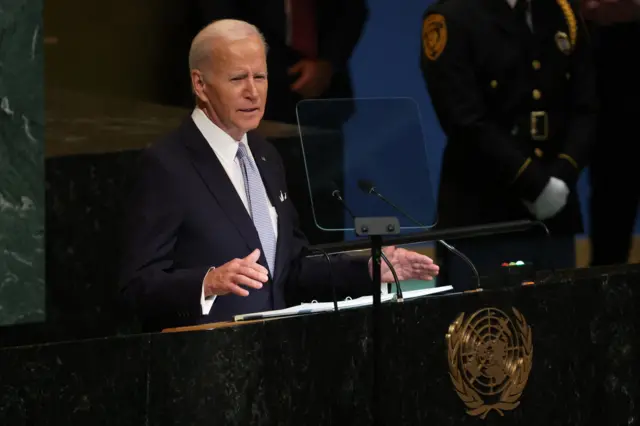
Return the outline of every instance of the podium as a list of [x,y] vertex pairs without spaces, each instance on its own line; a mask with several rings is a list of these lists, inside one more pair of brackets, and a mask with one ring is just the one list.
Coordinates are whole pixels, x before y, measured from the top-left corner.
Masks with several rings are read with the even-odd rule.
[[[638,307],[640,303],[640,267],[614,271],[579,270],[548,277],[536,285],[455,295],[444,295],[392,304],[382,304],[382,351],[383,425],[625,425],[640,414],[640,351]],[[145,334],[3,349],[0,353],[2,396],[0,400],[0,424],[63,424],[180,426],[202,424],[229,425],[372,425],[370,389],[373,379],[369,332],[371,309],[362,309],[240,324],[217,324],[153,334]],[[477,342],[470,346],[459,342]]]

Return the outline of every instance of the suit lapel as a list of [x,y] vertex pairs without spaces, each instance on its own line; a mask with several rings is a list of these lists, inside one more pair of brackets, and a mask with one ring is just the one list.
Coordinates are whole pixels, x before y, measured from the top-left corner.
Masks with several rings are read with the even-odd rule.
[[265,186],[268,196],[278,215],[278,236],[276,250],[276,256],[275,277],[279,276],[284,265],[286,242],[283,223],[284,217],[283,207],[284,203],[280,199],[282,189],[278,177],[279,175],[275,159],[270,156],[265,149],[263,140],[250,132],[248,135],[248,143],[251,150]]
[[191,161],[207,187],[229,219],[233,223],[245,240],[250,251],[261,246],[254,224],[236,190],[219,160],[191,119],[188,119],[184,126],[185,136],[184,140],[190,153]]

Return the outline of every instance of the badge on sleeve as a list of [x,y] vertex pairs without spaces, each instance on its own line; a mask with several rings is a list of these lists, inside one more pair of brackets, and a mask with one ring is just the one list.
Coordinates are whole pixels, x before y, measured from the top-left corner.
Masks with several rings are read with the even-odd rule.
[[429,14],[423,23],[422,35],[423,49],[425,54],[428,59],[434,61],[438,59],[438,58],[444,50],[447,42],[447,29],[444,16],[440,14]]

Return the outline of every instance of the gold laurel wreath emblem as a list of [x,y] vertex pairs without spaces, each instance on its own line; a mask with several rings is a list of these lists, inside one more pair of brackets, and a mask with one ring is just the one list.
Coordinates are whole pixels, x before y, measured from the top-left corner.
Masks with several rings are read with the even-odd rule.
[[456,392],[468,409],[467,413],[472,416],[479,416],[483,420],[493,409],[504,417],[504,411],[512,410],[519,406],[521,396],[528,380],[532,365],[533,347],[531,330],[522,314],[517,309],[512,308],[516,320],[520,343],[519,352],[520,356],[517,360],[513,370],[497,401],[492,403],[487,403],[480,394],[467,380],[460,368],[460,351],[463,341],[469,338],[467,334],[472,317],[464,322],[465,313],[461,313],[451,325],[446,336],[448,349],[448,358],[450,369],[450,376]]

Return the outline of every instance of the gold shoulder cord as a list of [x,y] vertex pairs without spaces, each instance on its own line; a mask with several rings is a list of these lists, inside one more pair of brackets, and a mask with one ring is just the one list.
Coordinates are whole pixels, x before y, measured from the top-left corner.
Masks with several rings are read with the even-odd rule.
[[[576,17],[572,9],[567,0],[556,0],[564,15],[569,31],[569,35],[572,48],[575,48],[577,36],[577,22]],[[557,157],[568,161],[574,168],[578,169],[578,164],[572,157],[567,154],[561,153]]]
[[577,22],[576,17],[568,1],[569,0],[556,0],[564,15],[569,31],[569,35],[572,47],[575,47],[577,36]]

